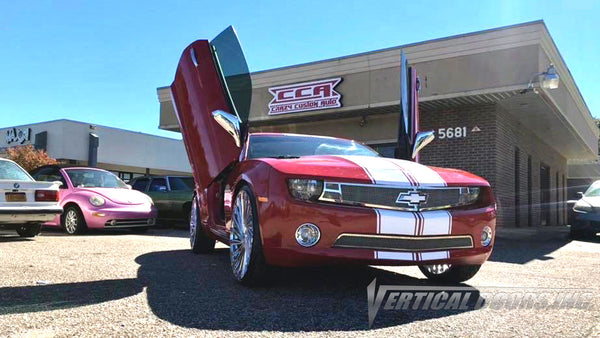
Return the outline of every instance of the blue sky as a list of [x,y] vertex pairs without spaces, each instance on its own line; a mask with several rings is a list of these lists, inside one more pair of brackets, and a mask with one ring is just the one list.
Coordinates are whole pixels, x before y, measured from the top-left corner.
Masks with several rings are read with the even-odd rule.
[[593,115],[600,116],[600,68],[597,64],[600,53],[600,1],[279,1],[67,1],[12,1],[0,0],[0,127],[64,118],[172,137],[178,134],[158,130],[158,106],[156,88],[170,84],[182,49],[195,39],[213,37],[229,25],[234,25],[242,42],[251,71],[255,71],[302,63],[541,19],[545,22],[583,95]]

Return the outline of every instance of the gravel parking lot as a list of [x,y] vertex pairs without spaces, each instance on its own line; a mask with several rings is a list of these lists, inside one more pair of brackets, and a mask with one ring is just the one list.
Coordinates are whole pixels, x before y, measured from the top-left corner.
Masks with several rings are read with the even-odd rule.
[[422,336],[515,336],[600,336],[600,290],[600,240],[570,242],[563,228],[551,228],[542,234],[535,230],[508,231],[500,234],[493,257],[468,284],[475,290],[494,286],[532,288],[587,288],[593,291],[592,309],[556,309],[543,311],[534,309],[497,310],[493,309],[433,311],[380,311],[371,330],[368,324],[366,287],[376,277],[378,284],[411,285],[428,285],[416,267],[288,269],[279,271],[271,287],[249,289],[236,284],[230,276],[227,247],[220,245],[213,255],[195,256],[189,250],[185,230],[155,229],[144,235],[134,235],[128,232],[99,232],[73,237],[49,230],[32,240],[0,234],[0,336],[156,336],[262,336],[266,335],[389,336],[411,335]]

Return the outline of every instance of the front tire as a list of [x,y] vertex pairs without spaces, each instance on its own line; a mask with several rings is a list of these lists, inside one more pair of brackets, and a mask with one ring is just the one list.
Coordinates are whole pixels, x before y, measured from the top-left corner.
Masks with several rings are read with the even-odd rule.
[[464,282],[472,278],[480,269],[481,265],[464,265],[442,264],[435,264],[431,265],[419,265],[419,268],[424,275],[430,280],[443,283],[450,283],[452,284]]
[[213,251],[215,246],[215,240],[208,237],[204,230],[201,226],[201,222],[199,212],[199,210],[195,196],[192,201],[190,212],[189,220],[190,232],[190,243],[192,251],[197,254],[205,254],[209,253]]
[[262,247],[259,222],[255,198],[251,190],[248,186],[243,186],[238,192],[235,198],[233,205],[230,239],[230,261],[233,275],[238,282],[244,285],[259,285],[265,283],[268,272],[268,266],[264,258]]
[[37,224],[33,225],[23,225],[17,228],[16,230],[19,235],[19,236],[23,237],[28,238],[34,237],[40,234],[42,226],[41,224]]
[[68,235],[72,235],[81,234],[85,232],[86,228],[85,220],[80,210],[77,206],[72,205],[65,208],[64,213],[61,219],[62,226]]

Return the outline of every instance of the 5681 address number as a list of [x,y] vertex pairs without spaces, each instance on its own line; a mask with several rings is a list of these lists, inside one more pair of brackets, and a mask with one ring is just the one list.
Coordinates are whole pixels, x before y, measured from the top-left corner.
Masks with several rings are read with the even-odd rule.
[[438,128],[436,137],[440,139],[442,139],[463,138],[467,136],[467,127],[450,127],[446,128]]

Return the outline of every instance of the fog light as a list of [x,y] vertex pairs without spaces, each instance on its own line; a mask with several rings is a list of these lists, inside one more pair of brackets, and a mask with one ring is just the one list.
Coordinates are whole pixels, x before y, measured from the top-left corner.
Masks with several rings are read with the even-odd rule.
[[301,224],[297,229],[295,233],[295,237],[297,241],[301,246],[306,247],[310,247],[315,245],[319,241],[320,237],[320,232],[319,228],[315,225],[310,223]]
[[492,231],[492,230],[489,226],[485,226],[483,229],[481,236],[481,242],[482,246],[487,246],[491,243],[493,234]]

